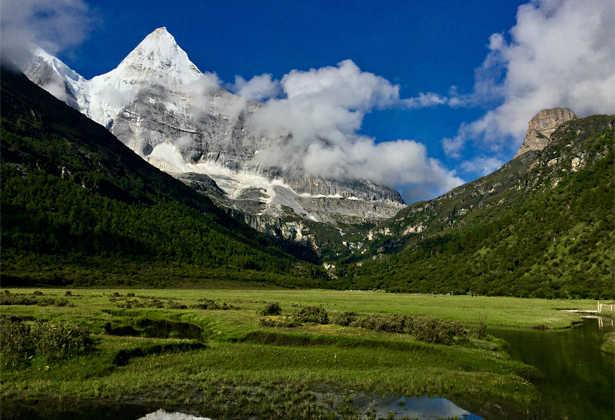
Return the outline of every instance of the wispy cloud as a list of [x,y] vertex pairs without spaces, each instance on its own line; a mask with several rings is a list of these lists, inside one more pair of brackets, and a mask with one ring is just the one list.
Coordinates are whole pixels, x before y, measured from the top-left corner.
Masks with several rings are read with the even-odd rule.
[[436,93],[430,92],[426,94],[421,92],[419,96],[407,99],[402,99],[400,102],[403,107],[410,109],[424,108],[447,104],[449,102],[449,98],[443,96]]
[[476,174],[480,176],[484,176],[493,172],[501,167],[504,163],[503,161],[497,158],[493,157],[488,157],[482,156],[480,157],[476,157],[471,160],[465,161],[461,164],[461,168],[464,172]]
[[64,49],[78,45],[88,36],[91,28],[92,18],[89,6],[82,0],[1,0],[0,33],[2,40],[2,52],[3,56],[19,61],[24,53],[28,51],[32,43],[38,45],[51,54],[55,54]]

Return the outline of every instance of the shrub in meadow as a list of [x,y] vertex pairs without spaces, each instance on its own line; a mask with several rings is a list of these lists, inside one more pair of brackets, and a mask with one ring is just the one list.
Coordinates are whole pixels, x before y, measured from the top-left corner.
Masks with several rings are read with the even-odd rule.
[[13,294],[6,290],[5,289],[4,293],[0,294],[0,305],[35,305],[38,303],[38,299],[32,295]]
[[344,326],[348,326],[355,322],[357,319],[356,313],[352,312],[342,312],[342,313],[333,318],[332,322],[337,325]]
[[55,299],[51,298],[41,298],[40,300],[39,298],[37,305],[40,306],[51,306],[55,304]]
[[297,310],[294,316],[295,321],[301,323],[307,323],[328,324],[329,321],[327,311],[323,307],[319,306],[304,306]]
[[263,309],[259,311],[259,314],[265,316],[271,316],[280,315],[282,311],[282,310],[281,306],[279,302],[270,302],[266,303]]
[[188,308],[187,305],[172,301],[169,301],[167,307],[169,309],[186,309]]
[[66,299],[62,298],[55,300],[55,305],[59,307],[64,307],[68,305],[69,303],[70,302]]
[[358,320],[350,325],[373,330],[394,333],[403,333],[411,335],[418,340],[430,343],[450,345],[459,342],[467,341],[468,337],[468,333],[460,323],[456,322],[441,320],[425,316],[418,316],[394,314],[390,315],[378,315],[374,314]]
[[88,353],[92,348],[94,343],[90,335],[89,331],[76,327],[70,328],[60,325],[55,325],[48,322],[42,322],[38,321],[32,330],[31,334],[37,354],[44,356],[50,359],[55,359]]
[[3,365],[11,365],[25,360],[27,356],[33,352],[33,347],[30,335],[30,328],[27,324],[23,323],[21,318],[13,316],[2,315],[0,318],[0,351],[2,354],[2,361]]
[[260,325],[264,327],[270,327],[289,328],[293,328],[301,325],[297,323],[291,318],[289,319],[285,316],[284,319],[261,318],[259,321]]

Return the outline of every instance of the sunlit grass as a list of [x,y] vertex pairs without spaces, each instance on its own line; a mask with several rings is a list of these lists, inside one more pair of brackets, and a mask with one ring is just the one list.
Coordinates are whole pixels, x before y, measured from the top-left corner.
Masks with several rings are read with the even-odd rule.
[[[7,401],[26,401],[36,399],[88,400],[141,394],[156,399],[162,398],[167,406],[189,400],[191,404],[208,403],[218,415],[224,414],[222,400],[215,398],[226,388],[232,401],[240,401],[255,409],[264,403],[283,406],[289,395],[301,394],[308,410],[314,396],[308,393],[319,389],[338,397],[345,389],[379,394],[430,395],[486,401],[500,401],[519,407],[536,403],[539,397],[535,387],[525,378],[528,367],[509,358],[496,341],[448,346],[423,343],[406,334],[395,334],[329,324],[325,325],[307,324],[292,328],[263,328],[258,321],[266,302],[279,301],[283,315],[291,315],[300,305],[322,305],[332,316],[343,311],[352,311],[362,315],[371,313],[423,315],[460,322],[469,328],[483,321],[489,326],[532,327],[541,325],[556,328],[569,326],[579,316],[557,310],[561,308],[594,309],[593,301],[563,301],[493,297],[410,295],[369,292],[258,290],[153,290],[71,289],[72,296],[65,296],[66,290],[42,289],[45,298],[66,298],[74,307],[2,305],[1,313],[48,320],[57,324],[76,325],[89,329],[97,341],[96,350],[88,355],[52,362],[36,356],[19,368],[3,367],[2,400]],[[102,331],[105,324],[130,325],[136,317],[157,320],[172,320],[192,323],[204,329],[206,349],[175,353],[153,354],[132,358],[125,367],[113,363],[118,352],[162,344],[186,342],[186,340],[108,336]],[[150,308],[120,309],[117,304],[126,301],[128,292],[136,295],[129,298],[145,300],[142,296],[154,296],[168,303],[169,297],[189,307],[200,299],[211,299],[233,305],[238,310],[217,310]],[[287,335],[289,345],[266,345],[248,340],[249,334],[257,331]],[[305,347],[293,345],[292,337],[328,338],[319,345]],[[10,289],[11,293],[33,294],[34,289]],[[199,389],[201,401],[193,402],[194,389]],[[108,300],[117,291],[122,296],[115,302]]]

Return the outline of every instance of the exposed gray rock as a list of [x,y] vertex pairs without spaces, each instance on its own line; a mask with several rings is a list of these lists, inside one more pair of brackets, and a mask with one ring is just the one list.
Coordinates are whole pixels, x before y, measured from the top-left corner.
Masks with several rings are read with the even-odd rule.
[[176,175],[176,178],[180,180],[197,191],[202,193],[213,194],[223,197],[227,195],[223,190],[219,188],[215,181],[208,176],[203,174],[189,172],[187,173],[183,173]]
[[523,143],[514,158],[516,158],[531,150],[543,150],[547,145],[551,134],[555,131],[558,126],[567,121],[578,118],[573,111],[567,108],[554,108],[550,109],[543,109],[529,121],[529,127],[524,138]]

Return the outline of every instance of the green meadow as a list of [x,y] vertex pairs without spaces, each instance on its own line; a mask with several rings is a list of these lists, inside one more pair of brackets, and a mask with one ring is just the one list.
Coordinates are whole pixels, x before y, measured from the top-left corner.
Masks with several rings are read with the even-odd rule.
[[[541,375],[533,368],[508,358],[506,343],[485,334],[484,327],[535,328],[564,328],[579,320],[578,314],[562,312],[558,309],[595,309],[595,301],[525,299],[494,297],[416,295],[368,292],[309,290],[244,290],[212,289],[70,289],[2,289],[2,401],[4,409],[72,404],[111,401],[148,401],[167,408],[200,407],[200,413],[215,418],[256,416],[270,418],[356,418],[368,412],[352,402],[363,395],[437,396],[471,402],[492,401],[517,411],[540,404],[540,395],[534,385]],[[328,318],[324,321],[298,316],[307,309]],[[276,301],[282,312],[262,315]],[[24,344],[11,347],[5,344],[19,336]]]

